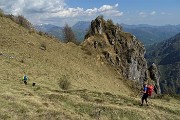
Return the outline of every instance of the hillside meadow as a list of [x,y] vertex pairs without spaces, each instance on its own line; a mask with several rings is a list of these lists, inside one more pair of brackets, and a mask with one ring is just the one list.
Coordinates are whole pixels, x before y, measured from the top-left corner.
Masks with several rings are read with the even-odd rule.
[[[35,120],[39,119],[44,120],[98,120],[96,119],[105,120],[139,120],[143,119],[164,120],[180,120],[180,103],[179,99],[164,95],[157,98],[151,98],[149,101],[150,105],[141,107],[140,105],[140,95],[138,95],[138,89],[135,89],[135,82],[123,79],[121,75],[116,72],[116,70],[101,59],[102,56],[94,52],[85,49],[72,43],[62,43],[59,41],[52,37],[40,34],[32,30],[28,30],[4,17],[0,17],[0,119],[5,120]],[[24,75],[28,75],[28,85],[23,84],[22,78]],[[36,83],[36,85],[32,87],[32,83]]]

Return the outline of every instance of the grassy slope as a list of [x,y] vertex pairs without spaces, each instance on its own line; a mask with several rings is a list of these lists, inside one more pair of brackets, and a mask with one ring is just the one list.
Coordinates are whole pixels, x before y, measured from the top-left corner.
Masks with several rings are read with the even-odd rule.
[[[133,97],[130,88],[128,88],[125,82],[119,75],[115,74],[115,70],[109,67],[99,59],[99,56],[94,53],[92,55],[88,52],[81,49],[81,47],[71,44],[64,44],[54,39],[51,39],[26,30],[8,19],[0,17],[0,92],[0,119],[46,119],[50,120],[59,119],[97,119],[99,118],[103,120],[108,119],[141,119],[145,118],[150,119],[180,119],[180,101],[173,99],[169,100],[169,99],[162,100],[154,99],[151,100],[151,106],[147,107],[139,107],[139,98]],[[64,76],[72,83],[70,90],[66,91],[60,90],[57,82]],[[29,78],[27,87],[24,85],[21,79],[24,74],[27,74]],[[40,48],[43,43],[46,47],[46,50],[41,50]],[[36,81],[36,86],[32,88],[31,84]]]

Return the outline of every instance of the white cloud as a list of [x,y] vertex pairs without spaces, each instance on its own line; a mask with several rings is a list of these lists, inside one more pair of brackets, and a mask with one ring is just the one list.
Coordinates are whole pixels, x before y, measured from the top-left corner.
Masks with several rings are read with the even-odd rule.
[[153,12],[139,12],[138,15],[142,17],[147,17],[151,15],[152,16],[156,14],[156,11],[151,11]]
[[49,1],[45,0],[2,0],[1,2],[0,0],[0,4],[5,11],[9,13],[11,13],[15,15],[20,14],[25,14],[29,13],[31,14],[39,12],[39,13],[50,12],[56,11],[61,9],[64,8],[65,5],[64,0],[47,0]]
[[115,6],[107,5],[102,5],[102,6],[98,8],[94,8],[84,9],[79,7],[73,8],[68,7],[65,2],[65,0],[0,0],[0,7],[7,13],[8,13],[16,15],[23,15],[29,19],[30,21],[35,23],[49,20],[54,21],[58,19],[68,19],[73,17],[77,17],[90,16],[104,15],[105,16],[122,16],[123,14],[123,12],[119,11],[118,8],[118,4],[113,5]]
[[147,15],[147,13],[145,12],[139,12],[139,16],[146,17]]
[[64,17],[74,17],[78,16],[93,15],[97,15],[101,14],[113,16],[119,16],[123,15],[123,12],[119,12],[121,11],[117,10],[118,4],[114,5],[116,6],[104,5],[102,7],[98,8],[88,9],[84,10],[84,9],[79,7],[75,8],[65,8],[60,10],[56,12],[53,16]]
[[156,13],[156,11],[153,11],[149,14],[151,15],[155,15]]
[[119,12],[121,11],[117,10],[118,4],[113,5],[115,6],[105,5],[104,5],[97,10],[102,14],[104,14],[110,16],[122,16],[123,14],[123,12]]
[[96,14],[98,10],[97,8],[92,8],[94,9],[89,9],[85,10],[85,12],[83,13],[90,15]]
[[171,14],[166,12],[161,12],[161,15],[166,15],[166,16]]
[[113,8],[113,6],[108,5],[104,5],[98,9],[99,12],[103,12],[106,11],[114,9]]

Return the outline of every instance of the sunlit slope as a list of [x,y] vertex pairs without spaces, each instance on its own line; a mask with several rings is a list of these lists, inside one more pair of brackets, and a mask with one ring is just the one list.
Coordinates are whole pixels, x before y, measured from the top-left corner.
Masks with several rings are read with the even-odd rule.
[[27,31],[27,30],[14,23],[8,19],[1,18],[1,27],[0,32],[1,36],[0,40],[1,64],[2,64],[1,79],[4,80],[4,77],[15,81],[21,78],[25,74],[27,74],[29,78],[29,82],[35,82],[40,85],[44,85],[48,86],[52,85],[54,88],[58,89],[59,86],[57,85],[58,79],[64,75],[70,78],[68,78],[74,86],[90,89],[98,90],[119,92],[120,88],[118,87],[121,86],[125,88],[121,92],[128,91],[128,90],[123,84],[120,79],[120,76],[115,75],[113,71],[105,65],[102,61],[98,61],[99,56],[94,54],[87,55],[87,51],[84,51],[79,47],[73,44],[64,44],[53,39],[47,37],[41,36],[31,31]]
[[[180,103],[178,100],[166,98],[167,99],[155,99],[151,100],[150,106],[139,107],[139,98],[135,95],[133,90],[127,86],[128,83],[111,67],[99,59],[100,57],[98,54],[87,51],[71,43],[67,44],[62,43],[52,38],[45,36],[40,36],[33,31],[29,31],[11,21],[9,19],[0,17],[0,119],[23,120],[41,119],[52,120],[58,119],[59,120],[70,120],[99,119],[103,120],[130,119],[160,119],[180,119],[179,113],[180,111]],[[60,89],[58,82],[65,77],[71,84],[67,91]],[[21,79],[26,74],[29,79],[26,86]],[[33,88],[32,84],[33,82],[37,83]]]

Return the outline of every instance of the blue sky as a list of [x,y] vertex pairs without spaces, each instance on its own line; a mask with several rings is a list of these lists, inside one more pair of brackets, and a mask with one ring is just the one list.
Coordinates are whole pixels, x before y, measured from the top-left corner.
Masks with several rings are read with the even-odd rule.
[[0,0],[0,8],[4,10],[4,12],[16,15],[23,15],[34,24],[43,24],[47,23],[62,26],[66,23],[72,25],[79,21],[90,21],[95,18],[99,15],[103,15],[107,19],[113,19],[114,23],[137,24],[163,25],[170,24],[180,24],[180,0]]

